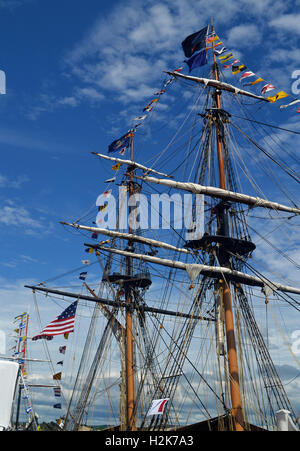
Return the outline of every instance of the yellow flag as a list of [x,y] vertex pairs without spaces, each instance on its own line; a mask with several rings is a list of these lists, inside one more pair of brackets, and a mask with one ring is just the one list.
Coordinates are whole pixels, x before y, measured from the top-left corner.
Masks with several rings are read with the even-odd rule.
[[210,37],[206,39],[207,44],[208,43],[213,42],[220,39],[219,38],[218,36],[213,36],[215,37]]
[[26,315],[28,314],[25,312],[23,313],[22,314],[15,317],[14,320],[15,321],[21,319]]
[[223,60],[230,56],[232,56],[232,53],[228,53],[227,55],[224,55],[217,57],[221,60]]
[[226,62],[235,56],[233,56],[233,55],[229,57],[220,61],[221,63],[222,64]]
[[[241,65],[237,67],[235,71],[234,69],[232,72],[232,74],[236,74],[240,72],[245,69],[247,68],[243,65]],[[232,66],[235,67],[237,66]]]
[[110,243],[111,240],[104,240],[106,241],[102,241],[98,243],[100,246],[106,244]]
[[103,204],[105,205],[100,205],[98,208],[99,213],[101,211],[103,211],[107,208],[108,204]]
[[62,373],[61,372],[59,373],[53,375],[53,380],[61,380]]
[[252,85],[256,85],[255,84],[265,80],[261,79],[263,78],[259,78],[253,82],[249,83]]
[[274,96],[265,98],[270,102],[273,103],[278,100],[284,98],[288,96],[289,94],[286,93],[282,91],[280,91]]
[[218,46],[223,44],[221,41],[217,43],[216,42],[212,48],[212,46],[210,47],[206,47],[205,50],[207,50],[212,49]]
[[119,163],[117,164],[112,166],[112,169],[116,171],[118,171],[120,169],[121,165],[121,163]]

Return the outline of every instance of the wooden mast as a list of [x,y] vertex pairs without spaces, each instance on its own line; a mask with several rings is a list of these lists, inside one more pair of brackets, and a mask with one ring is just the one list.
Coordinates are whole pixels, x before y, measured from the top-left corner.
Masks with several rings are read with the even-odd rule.
[[[228,362],[232,408],[233,426],[235,431],[244,431],[243,424],[244,422],[243,417],[241,393],[239,379],[239,374],[237,353],[236,346],[234,321],[233,314],[231,294],[229,282],[226,278],[220,285],[223,298],[225,325],[227,346]],[[218,163],[220,188],[226,189],[226,180],[224,167],[223,148],[218,124],[216,120],[217,151],[218,155]],[[216,56],[214,52],[214,40],[212,44],[213,52],[213,67],[215,80],[219,81],[218,66],[216,60]],[[215,95],[216,106],[219,111],[221,106],[220,92],[216,88]],[[211,32],[214,31],[212,23],[211,24]]]
[[[132,290],[129,284],[126,289],[126,362],[126,370],[127,392],[127,430],[136,431],[136,406],[135,387],[134,352],[134,348],[133,327]],[[130,169],[129,195],[133,195],[133,166]],[[128,256],[126,266],[127,275],[132,275],[132,258]],[[131,142],[131,161],[133,161],[133,135],[131,132],[130,144]],[[131,239],[128,243],[128,248],[133,251],[133,242]],[[129,233],[132,233],[132,228],[129,220]]]

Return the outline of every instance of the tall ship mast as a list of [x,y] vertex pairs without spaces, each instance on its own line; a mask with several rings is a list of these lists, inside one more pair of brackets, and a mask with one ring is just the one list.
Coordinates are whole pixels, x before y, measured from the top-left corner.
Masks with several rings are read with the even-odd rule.
[[[26,286],[36,295],[73,302],[73,310],[59,316],[56,321],[72,320],[72,339],[76,340],[78,317],[73,328],[76,308],[91,313],[82,348],[76,350],[78,365],[65,401],[64,430],[79,430],[85,423],[89,411],[111,409],[111,419],[106,428],[112,430],[130,431],[201,430],[228,430],[237,431],[276,430],[280,417],[293,429],[297,429],[297,400],[290,400],[272,358],[268,338],[255,316],[261,307],[266,308],[266,317],[273,304],[286,305],[297,316],[300,309],[299,286],[266,275],[252,263],[258,250],[256,242],[265,238],[256,230],[255,221],[265,218],[269,225],[276,220],[284,227],[299,224],[300,209],[293,195],[288,194],[282,181],[290,180],[294,193],[300,180],[296,157],[270,144],[261,130],[279,128],[264,121],[259,114],[269,108],[291,108],[300,101],[277,89],[250,70],[226,48],[211,24],[187,37],[182,43],[188,74],[181,68],[166,72],[162,86],[124,134],[109,145],[107,153],[93,151],[94,158],[107,168],[112,167],[113,175],[106,180],[106,188],[96,201],[97,213],[93,208],[84,218],[61,222],[66,228],[84,235],[84,246],[89,256],[95,256],[101,271],[100,282],[89,283],[85,280],[91,266],[90,260],[84,260],[80,278],[83,282],[80,292],[49,286],[49,282]],[[180,109],[169,120],[180,122],[168,143],[152,159],[141,152],[147,135],[155,146],[155,136],[144,131],[164,99],[174,100],[176,92],[181,98],[190,100],[185,117]],[[253,170],[255,162],[269,178],[268,194],[264,194]],[[66,330],[52,334],[50,327],[39,333],[34,339],[58,339]],[[282,258],[299,267],[286,253],[273,246]],[[281,194],[279,200],[268,196],[273,192],[272,181]],[[282,128],[280,132],[293,133],[298,132]],[[195,76],[196,70],[209,73]]]

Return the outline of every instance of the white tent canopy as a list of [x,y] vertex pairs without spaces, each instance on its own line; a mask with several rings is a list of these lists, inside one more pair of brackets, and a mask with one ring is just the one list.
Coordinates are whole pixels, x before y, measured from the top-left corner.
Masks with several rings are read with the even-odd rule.
[[18,379],[19,365],[17,362],[7,361],[0,360],[0,430],[6,430],[11,428],[11,421],[13,409],[13,404],[15,396],[17,383]]

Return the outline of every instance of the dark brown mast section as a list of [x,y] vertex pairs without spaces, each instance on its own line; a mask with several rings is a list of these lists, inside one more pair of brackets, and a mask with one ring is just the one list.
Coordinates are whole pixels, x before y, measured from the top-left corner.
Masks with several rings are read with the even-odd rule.
[[[234,323],[231,294],[229,282],[225,277],[220,285],[223,296],[223,302],[225,313],[225,323],[227,347],[229,373],[230,379],[230,385],[232,409],[233,423],[234,430],[239,431],[244,431],[243,423],[244,425],[241,394],[239,379],[239,375]],[[218,154],[219,180],[221,189],[226,189],[226,180],[224,166],[223,148],[218,124],[216,120],[217,150]],[[214,41],[213,43],[213,68],[215,80],[219,81],[219,76],[218,67],[214,50]],[[221,109],[220,91],[216,88],[215,95],[215,100],[217,109]],[[224,209],[220,214],[223,215],[222,221],[224,228],[223,233],[228,233],[228,226],[223,223],[227,221],[227,214]],[[212,24],[211,26],[211,32],[215,31]],[[230,266],[229,260],[226,266]]]

